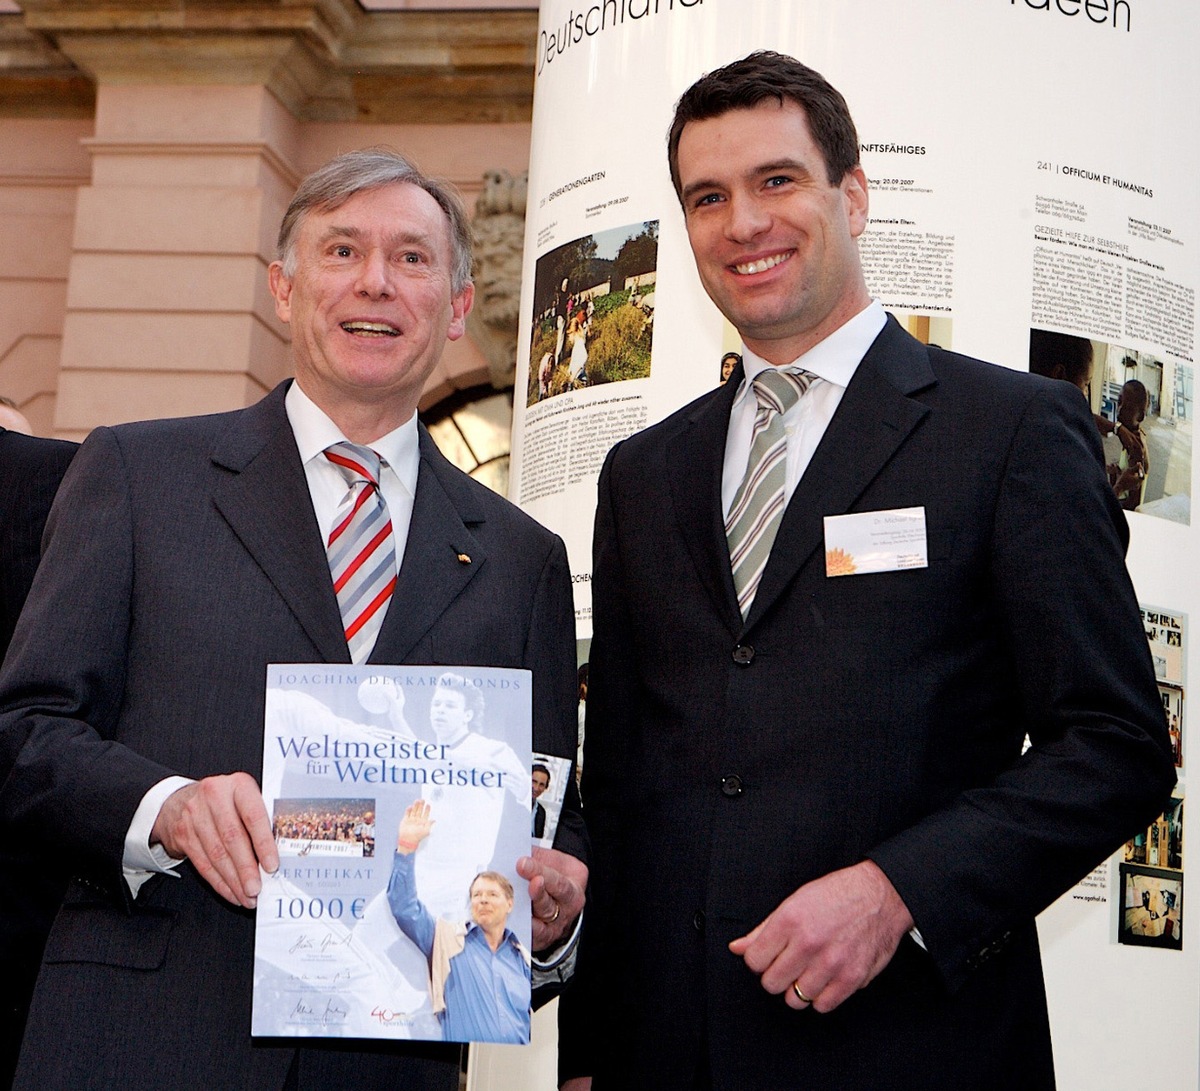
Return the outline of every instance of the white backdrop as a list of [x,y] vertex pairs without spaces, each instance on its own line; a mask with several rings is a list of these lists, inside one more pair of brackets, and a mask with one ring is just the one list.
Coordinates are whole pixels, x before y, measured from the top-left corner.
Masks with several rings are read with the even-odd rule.
[[[567,541],[575,584],[579,637],[590,637],[590,548],[596,472],[610,442],[663,416],[713,386],[730,333],[699,287],[666,166],[665,136],[676,97],[702,73],[759,47],[787,51],[823,73],[846,96],[856,121],[871,189],[871,224],[861,244],[871,290],[921,337],[1010,367],[1026,368],[1031,325],[1089,337],[1097,350],[1092,407],[1109,414],[1122,380],[1136,376],[1157,388],[1146,513],[1132,513],[1129,564],[1142,604],[1169,612],[1183,623],[1180,687],[1193,664],[1186,623],[1197,614],[1196,528],[1190,524],[1192,384],[1196,327],[1199,80],[1193,52],[1200,39],[1200,6],[1190,0],[545,0],[541,7],[513,445],[511,497]],[[1040,919],[1060,1087],[1087,1090],[1154,1083],[1197,1088],[1200,991],[1191,915],[1183,898],[1182,950],[1120,944],[1119,853],[1085,886],[1068,893]],[[594,260],[567,285],[573,312],[595,304],[585,374],[600,379],[605,300],[627,306],[625,281],[602,281],[623,239],[645,233],[657,226],[657,263],[638,288],[650,357],[638,377],[586,385],[570,380],[569,346],[557,382],[541,382],[540,365],[565,299],[551,300],[545,282],[556,255],[589,238]],[[1189,708],[1184,702],[1183,774],[1189,752]]]

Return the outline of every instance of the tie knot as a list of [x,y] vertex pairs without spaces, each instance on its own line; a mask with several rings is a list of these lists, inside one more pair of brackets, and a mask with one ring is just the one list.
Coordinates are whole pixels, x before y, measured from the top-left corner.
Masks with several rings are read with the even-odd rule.
[[783,369],[771,367],[764,370],[755,377],[752,384],[759,408],[772,410],[782,414],[795,405],[811,384],[816,376],[799,369]]
[[378,488],[381,467],[381,460],[378,454],[369,448],[346,441],[341,441],[324,450],[325,457],[339,469],[349,485],[365,480]]

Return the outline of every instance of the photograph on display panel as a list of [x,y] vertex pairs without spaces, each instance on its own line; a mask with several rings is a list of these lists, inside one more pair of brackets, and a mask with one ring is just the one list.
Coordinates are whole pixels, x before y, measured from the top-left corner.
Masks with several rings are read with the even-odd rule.
[[1124,847],[1119,868],[1120,893],[1117,926],[1117,942],[1121,944],[1183,950],[1184,818],[1184,799],[1179,789],[1163,813],[1144,831],[1131,838]]
[[1030,329],[1029,371],[1077,385],[1089,402],[1103,444],[1108,477],[1122,508],[1190,525],[1192,424],[1194,372],[1191,366],[1156,353],[1144,352],[1074,334],[1040,329]]
[[1154,947],[1182,951],[1183,881],[1180,872],[1123,863],[1120,867],[1121,913],[1118,940],[1123,945]]
[[1184,760],[1185,695],[1185,672],[1187,637],[1187,619],[1184,613],[1140,603],[1141,618],[1151,654],[1168,729],[1176,768],[1182,768]]
[[1181,686],[1159,681],[1158,686],[1168,726],[1174,761],[1177,768],[1182,768],[1184,759],[1183,748],[1183,727],[1184,691]]
[[645,221],[584,236],[548,252],[536,261],[527,406],[566,392],[607,383],[648,377],[650,373],[658,257],[658,221]]
[[1184,836],[1184,802],[1182,794],[1175,794],[1164,810],[1147,829],[1136,834],[1126,842],[1123,853],[1124,862],[1169,869],[1179,872],[1183,872]]

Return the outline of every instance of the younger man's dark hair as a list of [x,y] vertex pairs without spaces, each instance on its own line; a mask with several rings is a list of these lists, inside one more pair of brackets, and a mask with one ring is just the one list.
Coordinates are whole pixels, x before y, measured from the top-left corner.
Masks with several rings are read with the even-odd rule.
[[682,201],[682,188],[678,165],[678,146],[683,129],[690,122],[710,119],[735,109],[751,108],[767,100],[795,102],[805,110],[810,131],[824,158],[829,183],[836,186],[860,160],[858,137],[847,105],[842,95],[817,72],[789,56],[763,49],[707,74],[694,83],[679,99],[668,137],[668,156],[671,175],[676,194]]

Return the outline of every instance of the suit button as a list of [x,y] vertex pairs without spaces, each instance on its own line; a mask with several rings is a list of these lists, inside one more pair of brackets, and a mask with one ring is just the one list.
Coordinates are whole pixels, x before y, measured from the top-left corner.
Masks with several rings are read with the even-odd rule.
[[721,790],[724,795],[728,797],[732,797],[741,796],[743,789],[743,785],[740,777],[736,774],[723,777],[721,783]]
[[738,645],[733,652],[733,661],[740,666],[747,666],[753,661],[755,654],[754,647],[747,645]]
[[703,933],[705,929],[706,921],[706,915],[704,909],[698,909],[695,913],[692,921],[694,929],[698,932]]

